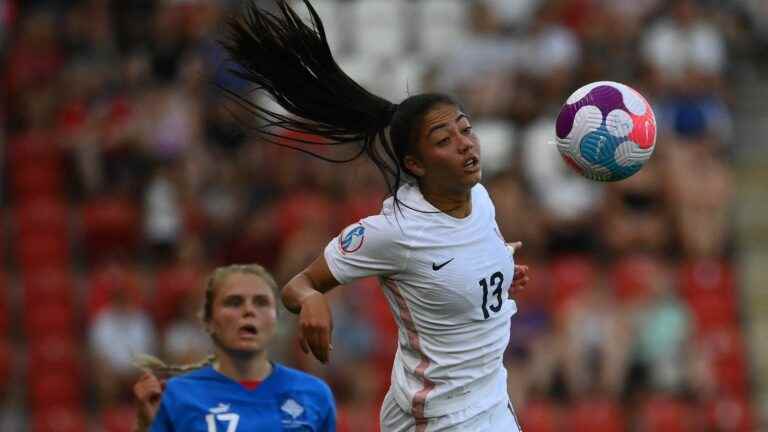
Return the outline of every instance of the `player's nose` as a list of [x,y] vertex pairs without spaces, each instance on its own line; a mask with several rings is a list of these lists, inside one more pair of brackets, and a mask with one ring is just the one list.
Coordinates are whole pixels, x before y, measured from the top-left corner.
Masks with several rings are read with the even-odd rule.
[[250,302],[244,302],[242,310],[243,316],[248,316],[246,317],[254,316],[256,312],[256,305]]

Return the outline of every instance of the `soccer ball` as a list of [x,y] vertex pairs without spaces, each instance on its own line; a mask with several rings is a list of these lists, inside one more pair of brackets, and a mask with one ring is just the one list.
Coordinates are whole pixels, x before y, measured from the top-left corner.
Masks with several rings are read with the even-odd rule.
[[635,90],[624,84],[608,81],[601,81],[588,84],[578,89],[569,97],[559,113],[556,123],[556,145],[562,157],[568,165],[586,178],[599,181],[616,181],[624,179],[638,172],[651,156],[655,147],[656,135],[656,123],[654,114],[648,102]]

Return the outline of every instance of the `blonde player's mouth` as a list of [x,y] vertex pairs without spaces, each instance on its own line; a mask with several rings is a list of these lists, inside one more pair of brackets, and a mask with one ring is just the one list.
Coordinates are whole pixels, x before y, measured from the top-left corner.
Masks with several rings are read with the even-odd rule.
[[247,325],[241,326],[238,330],[238,336],[245,338],[249,338],[256,337],[258,334],[258,330],[255,326],[248,324]]

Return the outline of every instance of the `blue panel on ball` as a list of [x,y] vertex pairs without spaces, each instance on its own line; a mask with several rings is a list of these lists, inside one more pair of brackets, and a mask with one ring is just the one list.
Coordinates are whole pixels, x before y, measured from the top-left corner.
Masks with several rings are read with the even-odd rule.
[[642,165],[638,164],[634,164],[626,166],[619,165],[615,157],[615,152],[619,145],[627,140],[627,137],[616,137],[610,134],[603,123],[597,130],[589,133],[583,137],[580,143],[580,153],[583,158],[592,164],[607,168],[611,173],[609,178],[603,179],[606,181],[617,181],[628,177],[634,174],[641,169]]

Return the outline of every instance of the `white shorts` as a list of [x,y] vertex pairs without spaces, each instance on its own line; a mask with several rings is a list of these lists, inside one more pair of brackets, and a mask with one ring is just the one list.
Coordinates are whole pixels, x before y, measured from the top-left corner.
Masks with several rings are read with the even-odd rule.
[[455,412],[444,416],[428,418],[418,424],[412,414],[403,410],[396,402],[390,391],[385,395],[380,414],[380,424],[381,432],[522,432],[511,404],[507,401],[502,402],[484,411],[468,417],[467,410]]

